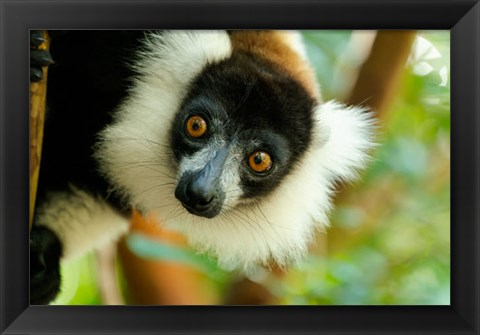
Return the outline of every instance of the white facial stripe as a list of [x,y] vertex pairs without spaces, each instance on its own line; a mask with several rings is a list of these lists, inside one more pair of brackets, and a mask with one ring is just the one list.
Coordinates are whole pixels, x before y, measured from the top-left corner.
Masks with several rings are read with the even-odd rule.
[[196,152],[192,155],[183,157],[180,162],[179,166],[178,179],[184,174],[190,172],[194,172],[202,170],[210,160],[214,158],[218,149],[214,143],[210,142],[202,149]]
[[222,174],[221,181],[221,186],[226,195],[223,211],[227,211],[231,208],[236,204],[243,193],[241,186],[240,170],[240,166],[243,160],[243,153],[241,149],[233,143],[229,147],[229,154],[225,163]]

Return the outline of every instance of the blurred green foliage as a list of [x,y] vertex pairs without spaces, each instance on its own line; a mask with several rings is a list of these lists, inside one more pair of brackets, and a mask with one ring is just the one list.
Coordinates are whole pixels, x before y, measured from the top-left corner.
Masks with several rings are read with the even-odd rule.
[[98,305],[102,303],[98,286],[95,257],[93,253],[89,253],[89,254],[69,262],[62,263],[61,270],[62,284],[60,293],[56,299],[52,304],[55,305]]
[[138,256],[147,259],[153,259],[166,261],[184,264],[189,266],[204,274],[213,281],[224,282],[228,280],[228,276],[226,272],[221,270],[217,265],[216,261],[198,253],[191,249],[165,243],[161,243],[157,240],[152,239],[147,236],[137,233],[133,233],[128,236],[127,240],[127,244],[130,250]]
[[[401,84],[391,108],[380,121],[379,146],[373,155],[371,164],[357,184],[344,190],[347,195],[339,197],[331,219],[332,227],[323,235],[319,234],[318,245],[304,262],[292,270],[281,280],[273,276],[262,276],[258,280],[276,295],[283,304],[323,304],[346,305],[375,304],[450,304],[450,298],[450,37],[448,31],[424,31],[419,33],[403,75]],[[351,46],[352,31],[304,31],[304,36],[308,53],[322,87],[324,100],[344,98],[352,84],[351,71],[358,67],[360,51]],[[227,288],[234,275],[221,270],[205,256],[200,256],[190,251],[157,243],[138,235],[129,237],[128,245],[138,255],[189,264],[203,272],[211,273],[209,278],[221,293]],[[89,255],[79,260],[63,266],[62,273],[64,280],[62,293],[55,303],[62,304],[101,304],[97,286],[94,256]]]
[[[277,293],[285,304],[450,304],[450,298],[450,51],[449,31],[425,31],[418,34],[398,92],[391,108],[380,122],[379,147],[374,153],[372,162],[359,183],[347,191],[351,194],[339,199],[331,219],[332,227],[320,242],[326,244],[326,253],[312,253],[306,261],[275,286]],[[339,68],[349,56],[345,55],[351,32],[310,32],[306,33],[307,41],[316,41],[308,46],[309,55],[316,60],[315,64],[326,98],[342,95],[342,85],[349,86],[339,77],[335,77],[339,72],[324,70]]]

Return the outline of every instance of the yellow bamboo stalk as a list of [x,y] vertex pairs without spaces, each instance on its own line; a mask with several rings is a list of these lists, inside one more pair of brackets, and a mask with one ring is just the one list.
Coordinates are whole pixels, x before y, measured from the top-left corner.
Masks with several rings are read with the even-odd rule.
[[[38,82],[30,83],[30,217],[29,224],[31,228],[33,219],[38,182],[40,168],[41,154],[44,130],[45,111],[47,83],[47,67],[43,67],[43,78]],[[45,50],[49,48],[49,41],[47,33],[45,31],[44,34],[45,42],[40,45],[38,49]]]

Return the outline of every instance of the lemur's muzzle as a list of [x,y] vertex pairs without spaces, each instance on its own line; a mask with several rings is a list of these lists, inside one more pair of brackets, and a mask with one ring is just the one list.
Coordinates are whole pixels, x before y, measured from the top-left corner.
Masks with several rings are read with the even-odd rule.
[[190,213],[208,218],[212,218],[219,214],[222,208],[225,198],[225,193],[220,186],[220,179],[225,162],[228,155],[228,148],[225,147],[218,150],[216,154],[202,169],[195,171],[187,171],[181,177],[175,191],[175,196]]

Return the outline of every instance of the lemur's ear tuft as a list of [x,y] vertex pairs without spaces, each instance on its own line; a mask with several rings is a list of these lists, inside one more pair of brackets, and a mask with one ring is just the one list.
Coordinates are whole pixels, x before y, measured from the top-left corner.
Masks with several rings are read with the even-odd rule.
[[329,172],[334,179],[340,179],[344,181],[350,181],[356,178],[357,172],[365,166],[368,161],[370,150],[376,146],[375,139],[377,124],[374,113],[367,108],[354,106],[348,106],[334,101],[330,101],[318,106],[314,116],[316,123],[314,138],[319,142],[323,165],[323,168]]

